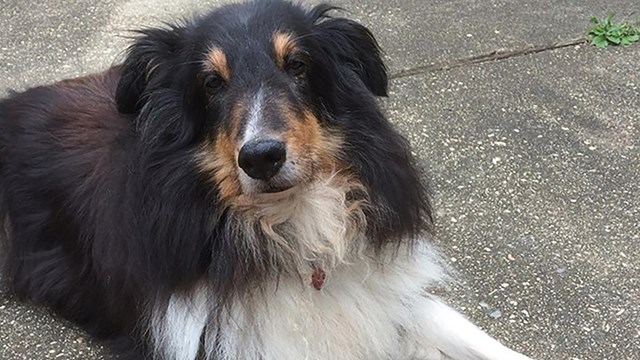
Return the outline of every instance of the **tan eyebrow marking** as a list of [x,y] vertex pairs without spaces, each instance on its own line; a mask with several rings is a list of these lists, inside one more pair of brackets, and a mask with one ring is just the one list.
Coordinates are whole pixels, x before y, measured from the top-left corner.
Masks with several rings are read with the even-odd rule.
[[275,32],[272,40],[277,64],[280,68],[284,69],[286,58],[296,51],[296,45],[291,35],[286,33],[280,32]]
[[227,59],[225,53],[221,49],[217,47],[213,47],[207,55],[207,59],[206,64],[209,70],[217,72],[224,80],[228,82],[231,78],[231,74],[230,70],[228,66]]

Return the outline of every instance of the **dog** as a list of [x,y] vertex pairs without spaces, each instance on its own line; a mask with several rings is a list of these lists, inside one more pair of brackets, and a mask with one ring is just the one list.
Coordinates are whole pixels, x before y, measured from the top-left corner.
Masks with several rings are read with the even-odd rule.
[[228,4],[190,21],[139,31],[122,64],[97,74],[13,93],[0,102],[0,186],[8,234],[7,277],[16,296],[47,306],[109,344],[123,359],[206,360],[445,359],[525,360],[529,358],[502,346],[429,291],[447,281],[446,267],[429,240],[432,232],[432,209],[406,140],[387,121],[377,98],[387,95],[388,76],[377,41],[367,27],[346,18],[330,16],[336,8],[324,3],[310,8],[280,0]]

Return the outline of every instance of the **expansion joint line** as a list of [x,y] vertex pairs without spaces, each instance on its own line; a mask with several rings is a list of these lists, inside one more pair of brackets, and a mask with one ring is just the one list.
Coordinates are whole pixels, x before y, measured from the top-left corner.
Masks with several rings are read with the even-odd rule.
[[445,70],[475,64],[493,61],[528,55],[582,44],[588,42],[586,37],[574,38],[576,39],[565,40],[551,44],[537,45],[530,45],[525,47],[514,49],[501,49],[479,55],[467,57],[420,66],[400,70],[390,75],[390,79],[402,78],[432,72]]

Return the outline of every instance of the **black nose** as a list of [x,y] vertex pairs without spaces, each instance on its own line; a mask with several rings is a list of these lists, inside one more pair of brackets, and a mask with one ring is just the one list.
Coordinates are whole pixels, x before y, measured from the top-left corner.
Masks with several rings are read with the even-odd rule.
[[280,170],[286,159],[286,148],[284,143],[276,140],[257,140],[244,144],[240,150],[238,159],[238,163],[245,173],[252,178],[262,180],[267,180],[274,176]]

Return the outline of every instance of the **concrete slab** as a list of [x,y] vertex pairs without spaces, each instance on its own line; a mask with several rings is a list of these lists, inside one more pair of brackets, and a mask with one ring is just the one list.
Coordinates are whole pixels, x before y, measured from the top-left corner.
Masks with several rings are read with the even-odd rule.
[[[541,359],[640,359],[640,186],[639,134],[640,86],[640,47],[600,50],[582,46],[393,80],[391,97],[386,103],[391,118],[411,140],[432,181],[438,214],[438,242],[459,272],[460,282],[447,296],[487,330],[515,348]],[[510,0],[429,2],[417,0],[336,0],[355,17],[371,27],[385,49],[393,71],[508,48],[555,41],[583,35],[591,16],[614,12],[625,18],[640,13],[637,0],[594,1]],[[35,2],[15,0],[3,3],[0,15],[0,97],[6,88],[20,88],[98,70],[118,62],[127,44],[126,30],[189,14],[225,1],[111,0],[100,2],[69,2],[58,0]],[[49,315],[45,310],[18,303],[0,289],[0,359],[110,359],[102,350],[74,327]]]
[[640,127],[639,118],[640,96],[639,47],[601,51],[586,45],[394,81],[388,107],[391,117],[409,136],[419,157],[428,171],[436,201],[439,242],[460,274],[462,281],[450,297],[472,318],[509,344],[540,359],[640,359]]

